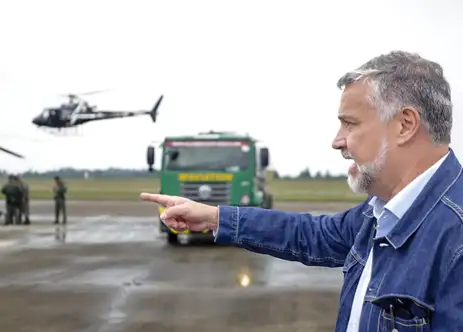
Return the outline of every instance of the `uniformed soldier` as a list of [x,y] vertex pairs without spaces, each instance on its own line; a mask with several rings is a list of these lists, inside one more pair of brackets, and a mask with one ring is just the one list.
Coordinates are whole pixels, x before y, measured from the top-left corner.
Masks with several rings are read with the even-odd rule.
[[55,182],[55,185],[53,189],[54,193],[55,207],[55,224],[59,224],[59,217],[60,213],[62,213],[63,219],[63,224],[66,224],[67,220],[66,209],[66,198],[67,188],[65,184],[59,176],[55,176],[54,178]]
[[5,195],[6,207],[5,221],[5,225],[9,225],[13,223],[14,219],[16,224],[20,223],[19,216],[20,218],[20,210],[22,205],[23,197],[23,192],[18,182],[18,178],[14,175],[10,175],[7,183],[3,186],[2,190],[2,194]]
[[20,220],[22,223],[22,218],[24,215],[25,219],[25,224],[28,225],[30,224],[29,213],[29,188],[27,184],[20,178],[18,176],[18,182],[23,192],[23,200],[20,213]]

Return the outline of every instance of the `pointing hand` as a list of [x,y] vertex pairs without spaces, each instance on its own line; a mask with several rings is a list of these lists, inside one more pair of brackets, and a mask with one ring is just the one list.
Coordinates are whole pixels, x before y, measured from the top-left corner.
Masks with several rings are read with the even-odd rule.
[[142,193],[140,197],[143,200],[160,204],[166,207],[164,211],[160,216],[161,221],[170,228],[176,231],[183,231],[188,229],[192,231],[215,230],[217,229],[218,217],[218,207],[199,203],[193,201],[182,197],[157,194]]

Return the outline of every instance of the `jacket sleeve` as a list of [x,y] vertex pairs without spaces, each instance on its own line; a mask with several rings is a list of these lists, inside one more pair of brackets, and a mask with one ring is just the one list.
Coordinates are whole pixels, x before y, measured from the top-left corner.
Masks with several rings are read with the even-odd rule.
[[431,331],[440,332],[459,331],[463,331],[463,247],[460,247],[456,252],[452,261],[450,262],[448,272],[438,293],[435,304],[435,310],[431,318]]
[[222,244],[234,245],[258,253],[266,254],[279,258],[292,261],[299,261],[306,265],[314,266],[339,267],[343,265],[346,257],[352,246],[363,219],[363,208],[367,201],[357,206],[344,212],[333,215],[323,215],[315,216],[309,213],[284,212],[252,207],[219,206],[219,218],[218,229],[215,235],[215,242]]

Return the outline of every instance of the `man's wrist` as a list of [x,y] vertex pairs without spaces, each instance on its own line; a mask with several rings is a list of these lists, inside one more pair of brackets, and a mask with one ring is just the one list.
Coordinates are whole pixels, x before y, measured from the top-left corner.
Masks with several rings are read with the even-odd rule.
[[208,229],[213,231],[216,232],[218,228],[219,216],[219,207],[217,206],[212,206],[211,212],[211,216],[210,220],[207,225]]
[[215,226],[212,230],[213,235],[215,240],[216,237],[219,229],[220,210],[220,206],[216,206],[215,209],[215,214],[214,218],[215,222]]

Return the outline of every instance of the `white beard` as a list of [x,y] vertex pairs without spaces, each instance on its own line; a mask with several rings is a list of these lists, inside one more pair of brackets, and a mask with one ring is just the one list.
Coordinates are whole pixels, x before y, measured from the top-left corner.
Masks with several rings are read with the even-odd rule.
[[[357,169],[357,173],[355,177],[350,174],[349,173],[347,181],[350,188],[354,193],[364,194],[368,192],[378,175],[384,165],[386,161],[386,154],[388,149],[388,145],[386,139],[382,140],[380,151],[378,155],[374,161],[370,163],[360,165],[356,164]],[[343,154],[344,157],[349,157],[349,155]]]

